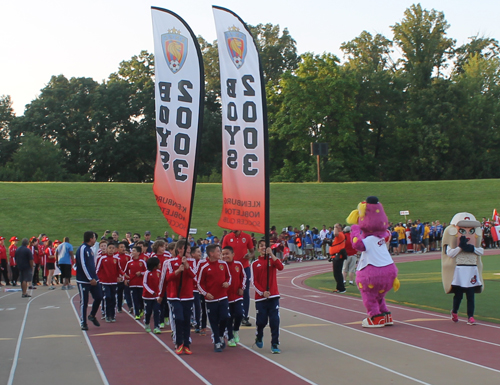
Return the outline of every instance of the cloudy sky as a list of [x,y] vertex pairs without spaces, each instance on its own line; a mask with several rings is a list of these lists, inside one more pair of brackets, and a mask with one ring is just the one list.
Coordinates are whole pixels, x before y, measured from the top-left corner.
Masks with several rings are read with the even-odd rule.
[[[53,0],[0,1],[0,95],[11,95],[16,115],[22,115],[27,104],[37,97],[52,75],[62,74],[68,77],[90,77],[100,82],[116,71],[121,61],[126,60],[144,50],[153,51],[152,25],[150,6],[156,6],[168,9],[180,15],[191,27],[195,34],[203,36],[207,41],[213,41],[216,37],[211,6],[217,5],[229,8],[249,24],[268,23],[279,24],[281,28],[288,28],[292,37],[296,40],[299,53],[310,51],[316,53],[331,52],[343,58],[339,48],[341,44],[356,37],[364,30],[373,34],[380,33],[392,39],[391,26],[402,19],[404,10],[415,2],[403,0],[388,0],[374,1],[362,0],[347,2],[343,1],[311,0],[307,1],[287,0],[222,1],[194,0],[171,1],[161,0],[88,0],[84,2]],[[421,1],[423,8],[443,11],[449,24],[448,35],[457,40],[458,45],[465,43],[468,37],[478,34],[500,39],[500,1],[475,0],[475,2],[460,0]]]

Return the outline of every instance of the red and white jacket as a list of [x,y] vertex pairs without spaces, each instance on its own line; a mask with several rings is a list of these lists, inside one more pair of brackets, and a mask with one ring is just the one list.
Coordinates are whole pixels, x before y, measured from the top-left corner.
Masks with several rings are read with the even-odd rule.
[[144,275],[143,282],[143,289],[142,298],[146,300],[158,299],[161,295],[160,282],[160,278],[161,272],[157,268],[152,271],[146,271]]
[[141,253],[139,257],[139,259],[144,260],[142,261],[148,262],[146,261],[150,258],[151,254],[151,253],[146,252],[148,253]]
[[211,299],[205,298],[205,302],[217,302],[228,298],[228,289],[221,286],[226,282],[231,286],[231,276],[228,265],[223,260],[217,260],[213,262],[208,260],[201,268],[198,278],[198,289],[201,295],[206,296],[208,292],[215,298]]
[[120,266],[120,259],[115,255],[111,256],[109,255],[105,255],[100,258],[97,265],[96,272],[100,283],[104,285],[117,285],[119,277],[125,274],[124,273]]
[[122,254],[118,253],[114,255],[114,256],[119,258],[120,262],[120,267],[123,272],[125,269],[126,264],[131,260],[131,257],[129,255],[125,254]]
[[[0,245],[0,260],[5,260],[3,259],[7,260],[7,254],[5,245]],[[10,246],[9,249],[10,251]]]
[[15,254],[18,247],[14,244],[13,244],[9,246],[9,257],[10,255],[9,262],[10,266],[15,266],[17,265],[15,259]]
[[164,262],[172,257],[171,253],[167,251],[166,251],[161,255],[155,253],[151,253],[150,257],[149,258],[155,257],[159,259],[161,267],[162,265],[163,267]]
[[[189,268],[184,270],[181,274],[176,275],[175,271],[179,268],[182,263],[182,257],[178,256],[177,257],[166,260],[165,278],[166,284],[161,288],[163,296],[165,288],[168,301],[169,300],[178,300],[185,301],[194,299],[193,291],[194,287],[193,283],[196,272],[194,265],[195,260],[192,258],[186,258],[189,264]],[[179,294],[179,287],[181,283],[181,288]],[[181,280],[181,275],[182,277],[182,283]]]
[[[145,260],[138,259],[136,260],[132,259],[128,261],[124,271],[127,276],[129,276],[129,287],[143,287],[143,277],[147,269]],[[137,275],[138,272],[141,275]]]
[[37,245],[38,251],[39,265],[44,266],[45,266],[45,256],[44,252],[45,246],[40,242],[38,246]]
[[56,262],[56,258],[53,252],[53,251],[52,247],[47,247],[45,250],[45,264],[50,263],[54,263]]
[[[259,256],[259,258],[252,263],[251,268],[252,273],[251,278],[251,282],[255,290],[255,301],[261,301],[266,299],[263,295],[267,288],[267,282],[268,276],[265,256]],[[277,270],[283,270],[283,263],[277,258],[274,262],[270,256],[268,260],[269,266],[269,288],[270,294],[269,298],[279,298],[280,296],[277,283]]]
[[228,289],[228,299],[229,303],[235,302],[243,299],[243,295],[238,295],[238,290],[240,289],[244,290],[246,287],[246,275],[242,263],[238,261],[233,261],[231,262],[226,262],[228,266],[231,277],[231,284]]

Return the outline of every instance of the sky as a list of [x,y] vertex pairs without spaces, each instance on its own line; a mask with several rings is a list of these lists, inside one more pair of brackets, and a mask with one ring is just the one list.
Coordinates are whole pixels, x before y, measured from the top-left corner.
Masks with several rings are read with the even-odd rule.
[[[194,32],[212,43],[216,36],[211,5],[224,6],[240,16],[247,24],[272,23],[288,30],[297,43],[298,52],[333,53],[342,59],[341,44],[355,38],[364,30],[373,34],[380,33],[392,40],[391,26],[403,19],[405,10],[416,1],[396,0],[354,0],[349,2],[327,0],[289,1],[273,0],[233,1],[184,0],[180,1],[154,0],[88,0],[84,2],[53,0],[40,0],[9,1],[0,1],[0,95],[11,95],[15,115],[22,115],[26,105],[37,97],[53,75],[63,75],[67,77],[90,77],[99,82],[107,79],[109,75],[117,70],[121,61],[127,60],[145,50],[153,53],[151,6],[166,8],[180,15],[190,26]],[[442,11],[450,26],[448,36],[457,40],[457,46],[466,43],[469,36],[482,35],[500,40],[500,1],[490,0],[435,0],[420,2],[424,9]]]

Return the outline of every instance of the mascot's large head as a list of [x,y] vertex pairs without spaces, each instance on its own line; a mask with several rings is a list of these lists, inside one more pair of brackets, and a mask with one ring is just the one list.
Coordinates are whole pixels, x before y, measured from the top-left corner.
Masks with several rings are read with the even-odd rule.
[[387,235],[388,219],[382,205],[375,196],[369,196],[365,202],[358,203],[358,208],[352,211],[347,219],[347,223],[352,224],[358,224],[364,235],[364,236],[375,235],[382,238]]

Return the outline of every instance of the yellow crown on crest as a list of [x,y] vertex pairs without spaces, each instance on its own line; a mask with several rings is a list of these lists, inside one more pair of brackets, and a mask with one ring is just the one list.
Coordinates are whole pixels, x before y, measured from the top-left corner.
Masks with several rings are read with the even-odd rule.
[[174,34],[180,34],[181,32],[182,31],[178,30],[174,27],[175,28],[169,29],[168,28],[167,33]]
[[233,25],[233,26],[228,28],[228,31],[232,31],[236,32],[240,30],[239,28]]

